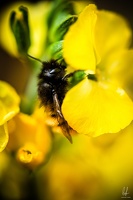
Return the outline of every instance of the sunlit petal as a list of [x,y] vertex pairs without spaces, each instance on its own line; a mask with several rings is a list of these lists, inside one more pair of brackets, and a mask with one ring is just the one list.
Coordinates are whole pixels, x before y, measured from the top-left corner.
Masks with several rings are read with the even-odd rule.
[[95,69],[97,61],[97,57],[95,47],[94,34],[94,30],[97,17],[96,12],[96,6],[92,4],[88,5],[79,16],[78,20],[72,25],[66,35],[65,35],[63,48],[64,54],[63,54],[66,61],[69,65],[76,69],[87,69],[95,71]]
[[133,118],[133,103],[123,90],[114,86],[107,84],[99,82],[92,81],[87,79],[85,79],[70,90],[67,94],[65,98],[62,106],[62,110],[65,118],[73,129],[80,133],[87,134],[93,136],[97,136],[106,133],[115,133],[129,125]]
[[0,106],[2,111],[1,110],[0,117],[0,125],[4,124],[6,122],[15,116],[19,111],[19,106],[20,98],[13,87],[12,87],[7,83],[3,81],[0,81],[0,98],[1,102]]

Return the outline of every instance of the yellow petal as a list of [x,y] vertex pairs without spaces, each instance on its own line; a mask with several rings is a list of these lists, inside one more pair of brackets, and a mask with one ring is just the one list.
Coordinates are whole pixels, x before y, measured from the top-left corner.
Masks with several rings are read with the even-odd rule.
[[19,111],[19,105],[20,99],[18,95],[14,89],[13,87],[12,87],[7,83],[3,81],[0,81],[0,103],[1,101],[0,106],[1,110],[2,110],[0,114],[0,125],[4,124],[6,122],[16,115]]
[[106,67],[107,74],[108,72],[108,77],[112,80],[116,81],[117,83],[123,87],[128,88],[128,91],[130,86],[131,88],[131,92],[133,93],[132,87],[133,83],[133,48],[132,50],[130,49],[131,50],[120,51],[119,53],[110,55],[106,61],[105,65],[109,67],[107,69]]
[[19,113],[19,114],[15,116],[12,120],[10,120],[8,124],[8,128],[10,136],[10,139],[7,146],[10,151],[14,151],[20,147],[26,145],[24,144],[30,141],[31,142],[36,142],[36,137],[37,125],[35,120],[31,117],[30,116],[23,113]]
[[98,136],[105,133],[115,133],[129,125],[133,118],[133,103],[127,95],[122,89],[109,85],[85,79],[74,87],[67,93],[62,106],[62,111],[65,118],[68,122],[71,127],[78,132],[83,134],[87,134],[93,136]]
[[130,46],[132,36],[132,32],[126,20],[121,16],[115,13],[107,11],[98,11],[97,14],[97,19],[95,29],[95,40],[97,48],[98,51],[101,57],[105,59],[107,54],[111,54],[110,53],[112,50],[113,52],[117,49],[120,49],[128,47]]
[[8,141],[8,137],[7,124],[3,124],[5,125],[1,125],[0,128],[0,152],[3,151],[6,146]]
[[96,12],[96,6],[93,4],[88,5],[79,16],[77,21],[72,25],[66,35],[65,35],[63,47],[63,55],[65,59],[66,62],[71,66],[76,69],[88,69],[94,71],[95,71],[96,64],[97,62],[95,46],[94,37],[94,30],[97,17]]
[[2,101],[0,101],[0,125],[4,124],[5,120],[4,119],[5,114],[6,116],[6,112],[4,107]]
[[105,65],[104,72],[105,73],[100,73],[101,77],[99,76],[100,79],[106,78],[111,80],[111,82],[113,82],[118,85],[126,91],[129,96],[133,99],[133,49],[125,50],[122,49],[121,51],[111,53],[110,55],[106,57],[103,62],[98,65],[98,68],[103,68]]
[[39,110],[39,114],[37,110],[34,114],[30,116],[23,113],[20,113],[13,118],[13,119],[9,121],[8,126],[9,133],[10,135],[10,139],[8,143],[7,147],[9,151],[17,151],[17,156],[18,160],[22,163],[29,163],[31,168],[38,165],[39,164],[46,159],[47,154],[49,151],[51,147],[51,138],[50,133],[48,128],[45,124],[44,119],[39,116],[40,111]]

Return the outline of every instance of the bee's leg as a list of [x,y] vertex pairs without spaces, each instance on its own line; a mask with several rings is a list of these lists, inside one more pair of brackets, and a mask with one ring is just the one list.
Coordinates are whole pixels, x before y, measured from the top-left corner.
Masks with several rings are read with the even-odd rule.
[[71,129],[68,124],[66,120],[65,120],[63,115],[61,111],[60,102],[59,104],[58,96],[55,90],[53,89],[52,91],[53,95],[53,99],[55,110],[56,115],[57,117],[57,121],[58,121],[64,135],[72,144],[72,138],[70,134],[70,129]]
[[66,80],[74,75],[76,72],[80,71],[82,70],[77,70],[75,71],[65,75],[62,79],[62,80]]

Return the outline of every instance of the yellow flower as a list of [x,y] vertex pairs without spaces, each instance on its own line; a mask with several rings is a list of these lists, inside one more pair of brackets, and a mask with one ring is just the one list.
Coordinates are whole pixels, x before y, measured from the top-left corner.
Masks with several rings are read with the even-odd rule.
[[0,153],[6,146],[8,141],[8,137],[7,122],[8,121],[14,117],[19,111],[19,105],[20,99],[15,90],[7,83],[3,81],[0,81]]
[[46,160],[47,153],[49,152],[51,145],[51,140],[49,131],[45,123],[45,118],[43,114],[43,109],[37,109],[31,116],[21,113],[17,115],[9,122],[8,126],[9,128],[10,138],[9,142],[7,146],[7,150],[16,152],[17,159],[23,164],[31,168],[33,168],[37,166]]
[[[131,41],[131,31],[126,22],[122,17],[114,13],[107,11],[101,11],[97,10],[96,5],[90,4],[80,14],[77,21],[70,28],[64,39],[64,56],[66,63],[75,69],[86,70],[87,78],[86,78],[74,87],[67,93],[62,106],[62,111],[65,118],[71,127],[79,133],[87,134],[93,136],[97,136],[106,133],[115,133],[129,125],[133,118],[133,102],[122,88],[126,82],[128,76],[121,72],[126,72],[126,69],[132,68],[133,58],[133,51],[128,49]],[[91,76],[95,76],[96,80],[91,80]]]
[[46,178],[45,176],[47,175],[49,186],[48,184],[48,188],[50,199],[57,199],[62,200],[65,195],[65,199],[76,200],[79,196],[81,200],[82,199],[104,199],[102,200],[111,199],[116,200],[121,193],[123,187],[127,184],[129,188],[129,192],[131,191],[133,186],[132,178],[133,170],[132,172],[133,164],[133,151],[132,147],[133,143],[133,123],[127,127],[120,132],[115,134],[105,134],[95,138],[89,137],[85,135],[78,135],[73,138],[74,142],[73,145],[71,145],[65,141],[64,142],[53,156],[52,158],[42,171],[40,177],[43,178],[44,183],[43,185],[41,181],[40,187],[42,188],[42,195],[45,195],[45,190],[43,194],[43,186],[45,184]]

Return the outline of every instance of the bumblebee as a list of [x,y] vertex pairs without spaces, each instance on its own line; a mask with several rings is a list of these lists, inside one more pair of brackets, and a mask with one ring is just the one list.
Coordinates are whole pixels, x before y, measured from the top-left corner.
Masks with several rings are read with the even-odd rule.
[[67,91],[68,83],[68,78],[72,76],[74,73],[74,72],[67,74],[66,73],[66,66],[60,63],[59,64],[57,60],[52,60],[48,62],[44,62],[29,55],[28,56],[30,57],[41,62],[42,64],[42,68],[38,76],[38,96],[41,102],[41,105],[45,107],[46,108],[46,112],[50,112],[50,115],[55,118],[56,118],[60,126],[65,137],[72,143],[72,138],[70,133],[73,129],[69,126],[62,113],[61,108],[62,103],[64,98]]

